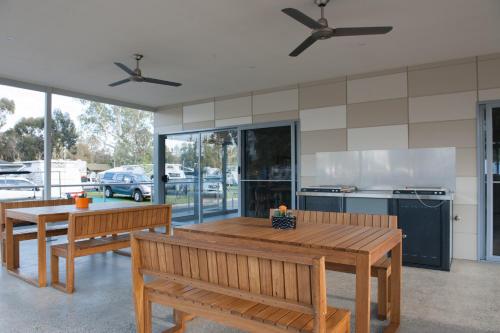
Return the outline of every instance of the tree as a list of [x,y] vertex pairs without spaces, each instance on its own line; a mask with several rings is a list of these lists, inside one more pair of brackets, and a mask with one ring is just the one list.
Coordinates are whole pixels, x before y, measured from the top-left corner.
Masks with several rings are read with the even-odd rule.
[[86,110],[79,116],[80,128],[80,132],[93,152],[103,151],[111,155],[113,158],[112,164],[118,165],[129,164],[148,164],[152,163],[153,136],[152,129],[153,117],[152,113],[133,109],[84,100],[81,100]]
[[63,113],[61,110],[57,109],[53,111],[53,119],[52,123],[53,133],[52,139],[53,151],[53,158],[58,159],[63,159],[67,158],[68,154],[76,154],[76,144],[78,139],[78,135],[75,124],[71,119],[68,113]]
[[15,104],[14,100],[10,100],[6,98],[1,98],[0,101],[0,128],[2,128],[6,123],[7,116],[10,115],[14,114],[15,110]]

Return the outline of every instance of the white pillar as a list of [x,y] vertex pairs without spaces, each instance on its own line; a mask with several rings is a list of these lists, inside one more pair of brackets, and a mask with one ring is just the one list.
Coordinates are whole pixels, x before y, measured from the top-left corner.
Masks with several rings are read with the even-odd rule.
[[51,140],[52,136],[52,92],[45,92],[45,108],[44,131],[44,192],[43,196],[45,200],[51,199],[51,170],[52,148],[52,144]]

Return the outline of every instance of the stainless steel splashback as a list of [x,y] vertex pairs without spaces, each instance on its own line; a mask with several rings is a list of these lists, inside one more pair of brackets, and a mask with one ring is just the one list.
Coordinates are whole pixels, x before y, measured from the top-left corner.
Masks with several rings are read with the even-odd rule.
[[328,152],[316,153],[316,185],[336,185],[341,184],[354,185],[361,189],[372,189],[387,190],[403,186],[426,187],[443,187],[455,192],[455,163],[456,148],[424,148],[419,149],[370,150],[366,151]]

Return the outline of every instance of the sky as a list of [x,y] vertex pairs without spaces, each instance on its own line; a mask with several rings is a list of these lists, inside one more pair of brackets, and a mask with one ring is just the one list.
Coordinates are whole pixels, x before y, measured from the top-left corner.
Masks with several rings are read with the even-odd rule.
[[[23,117],[39,117],[44,115],[45,101],[45,93],[23,89],[2,85],[0,85],[0,99],[5,97],[6,98],[14,100],[16,108],[14,115],[7,116],[7,124],[0,129],[0,131],[3,131],[14,126],[17,121]],[[58,95],[53,95],[52,101],[53,109],[60,109],[64,112],[67,112],[75,123],[78,124],[78,117],[81,112],[82,108],[80,101],[74,98]]]

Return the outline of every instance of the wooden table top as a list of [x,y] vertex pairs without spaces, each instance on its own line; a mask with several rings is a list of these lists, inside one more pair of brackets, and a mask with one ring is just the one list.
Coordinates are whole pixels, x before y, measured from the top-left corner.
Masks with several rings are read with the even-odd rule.
[[60,215],[68,215],[72,213],[78,213],[111,209],[130,208],[145,205],[144,203],[128,202],[103,202],[101,203],[91,203],[88,208],[84,209],[78,208],[74,205],[61,205],[55,206],[33,207],[9,209],[5,210],[6,217],[12,218],[18,220],[32,222],[36,223],[39,217],[43,216]]
[[239,217],[213,222],[177,227],[174,229],[178,230],[254,240],[265,241],[287,245],[302,246],[313,248],[321,248],[339,251],[345,251],[353,253],[371,253],[395,238],[401,237],[401,230],[397,229],[364,227],[360,226],[328,224],[299,224],[296,229],[282,230],[277,230],[272,228],[269,219]]

